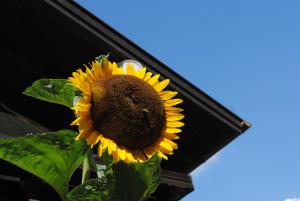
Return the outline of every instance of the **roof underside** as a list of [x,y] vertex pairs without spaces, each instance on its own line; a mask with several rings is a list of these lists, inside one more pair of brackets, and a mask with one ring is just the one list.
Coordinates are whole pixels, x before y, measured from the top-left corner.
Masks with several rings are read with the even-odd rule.
[[62,106],[45,103],[22,95],[21,92],[35,80],[42,78],[65,78],[81,65],[90,61],[99,55],[110,53],[110,59],[117,62],[126,59],[133,59],[139,61],[149,68],[152,72],[161,74],[162,78],[171,78],[170,89],[178,91],[185,102],[181,105],[185,110],[185,120],[186,125],[179,141],[179,148],[169,160],[162,163],[163,168],[184,173],[188,173],[204,162],[211,156],[247,129],[249,125],[244,121],[177,74],[164,64],[153,57],[84,9],[72,1],[24,1],[12,0],[2,2],[0,10],[2,22],[0,56],[2,67],[2,77],[0,81],[0,86],[2,94],[0,101],[16,111],[36,121],[42,125],[52,130],[66,128],[73,119],[73,113]]

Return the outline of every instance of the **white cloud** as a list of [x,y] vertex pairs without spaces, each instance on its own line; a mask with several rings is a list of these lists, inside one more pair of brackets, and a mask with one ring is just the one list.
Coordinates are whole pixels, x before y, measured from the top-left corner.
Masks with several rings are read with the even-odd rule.
[[[193,177],[194,177],[200,174],[201,173],[206,170],[213,165],[217,164],[219,162],[220,158],[220,155],[221,154],[217,153],[210,158],[204,163],[198,167],[189,174]],[[294,201],[293,199],[292,201]]]
[[283,201],[300,201],[300,198],[288,198]]

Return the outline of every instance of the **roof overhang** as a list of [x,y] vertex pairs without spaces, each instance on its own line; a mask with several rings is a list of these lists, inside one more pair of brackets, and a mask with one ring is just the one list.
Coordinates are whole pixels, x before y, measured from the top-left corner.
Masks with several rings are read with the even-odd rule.
[[181,106],[185,109],[184,113],[186,117],[184,121],[186,125],[179,141],[179,148],[169,160],[162,163],[163,169],[185,173],[189,173],[242,133],[249,128],[249,124],[179,75],[170,68],[139,47],[73,1],[48,0],[42,1],[17,1],[13,0],[3,2],[1,7],[15,12],[2,12],[3,18],[1,37],[0,58],[2,66],[2,76],[0,84],[2,94],[1,101],[14,110],[38,122],[51,130],[55,130],[67,127],[72,120],[73,116],[72,112],[58,105],[47,104],[25,96],[20,93],[35,80],[41,78],[65,78],[81,65],[90,61],[99,55],[110,53],[110,59],[118,62],[127,59],[133,59],[138,61],[149,68],[152,72],[161,74],[161,77],[171,79],[170,88],[178,91],[184,102]]

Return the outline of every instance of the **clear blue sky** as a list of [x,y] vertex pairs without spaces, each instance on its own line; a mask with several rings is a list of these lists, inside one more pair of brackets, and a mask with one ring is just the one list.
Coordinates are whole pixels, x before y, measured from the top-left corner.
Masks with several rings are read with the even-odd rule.
[[211,160],[201,168],[192,173],[195,191],[182,200],[187,201],[296,201],[300,196],[300,74],[300,0],[254,0],[250,1],[230,0],[219,0],[205,1],[201,0],[179,1],[156,0],[148,1],[117,1],[79,0],[78,2],[107,23],[173,69],[195,85],[240,116],[253,124],[252,128],[222,150]]

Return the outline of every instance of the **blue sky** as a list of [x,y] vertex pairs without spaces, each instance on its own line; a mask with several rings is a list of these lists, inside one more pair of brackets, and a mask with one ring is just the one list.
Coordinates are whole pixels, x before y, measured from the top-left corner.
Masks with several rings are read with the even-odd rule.
[[80,0],[79,3],[100,18],[151,54],[172,68],[188,80],[240,116],[253,124],[252,128],[222,150],[205,164],[192,173],[195,191],[183,199],[183,201],[296,201],[300,201],[300,135],[299,130],[300,122],[300,0],[273,1],[265,0],[240,1],[236,0],[219,0],[205,1],[201,0],[179,1],[160,1],[156,0],[148,1],[94,1]]

